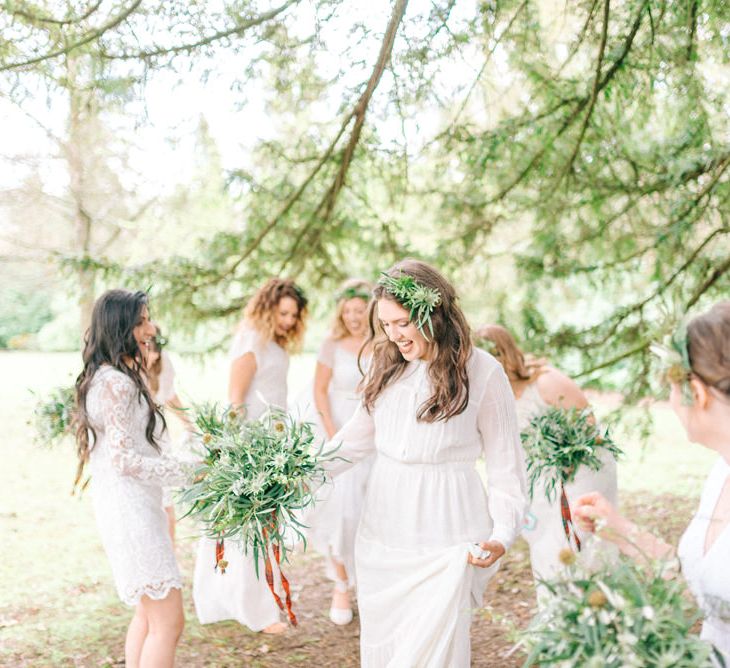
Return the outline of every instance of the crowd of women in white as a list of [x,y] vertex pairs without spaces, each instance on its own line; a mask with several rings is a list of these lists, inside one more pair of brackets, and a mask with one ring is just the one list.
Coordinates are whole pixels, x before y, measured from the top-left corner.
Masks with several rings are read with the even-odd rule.
[[[375,287],[357,279],[345,282],[336,298],[334,324],[318,355],[310,408],[292,407],[304,418],[315,422],[322,437],[341,445],[340,458],[329,464],[331,479],[308,518],[311,543],[326,556],[328,574],[335,584],[329,618],[337,625],[352,621],[351,590],[356,586],[361,632],[361,663],[369,667],[469,666],[471,611],[482,605],[485,585],[520,532],[528,542],[535,577],[551,577],[559,569],[558,552],[567,545],[558,508],[537,491],[528,509],[520,429],[551,406],[585,408],[588,401],[573,381],[543,361],[523,355],[506,329],[492,324],[477,330],[478,339],[490,342],[492,355],[476,347],[453,287],[433,266],[407,259],[392,267]],[[174,389],[172,364],[160,346],[160,332],[150,320],[146,294],[112,289],[97,300],[84,352],[84,369],[77,382],[80,470],[88,463],[98,525],[121,600],[136,608],[124,645],[127,667],[172,666],[183,624],[182,581],[173,550],[174,517],[164,489],[187,482],[191,466],[170,455],[161,405],[186,419]],[[683,405],[673,384],[670,400],[691,440],[717,451],[721,456],[706,483],[699,512],[682,539],[678,552],[684,574],[706,617],[702,634],[730,657],[730,579],[722,575],[730,548],[730,304],[724,301],[690,323],[688,334],[692,404]],[[308,303],[301,289],[291,280],[271,279],[249,301],[229,352],[228,400],[255,419],[270,405],[286,407],[289,354],[301,349]],[[255,631],[278,633],[286,629],[264,579],[256,577],[252,557],[228,548],[226,575],[214,570],[215,541],[200,538],[192,594],[201,623],[233,619]],[[617,513],[616,463],[608,458],[599,472],[581,470],[566,490],[584,539],[601,518],[606,541],[589,541],[589,551],[606,550],[610,539],[626,554],[670,557],[675,549],[640,530]],[[486,489],[474,464],[484,459]]]

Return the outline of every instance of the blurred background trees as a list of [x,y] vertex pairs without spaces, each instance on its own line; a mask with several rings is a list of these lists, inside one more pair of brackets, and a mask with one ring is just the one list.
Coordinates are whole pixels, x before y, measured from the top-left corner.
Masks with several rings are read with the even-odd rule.
[[[587,382],[615,383],[635,398],[646,391],[651,378],[648,345],[672,327],[680,312],[728,294],[730,270],[728,211],[730,151],[730,8],[723,1],[615,0],[539,1],[406,0],[366,3],[343,0],[301,2],[93,0],[89,2],[5,2],[0,27],[0,92],[6,114],[32,117],[45,136],[33,151],[6,151],[0,217],[4,281],[25,274],[13,293],[49,296],[25,327],[31,334],[46,319],[85,322],[93,296],[111,283],[152,288],[160,320],[213,346],[258,282],[271,274],[294,275],[324,307],[337,281],[350,274],[370,277],[403,255],[416,255],[439,265],[456,281],[471,321],[500,320],[518,332],[528,350],[545,353]],[[8,341],[16,306],[0,308],[0,343]],[[171,157],[166,164],[158,160],[164,142]]]

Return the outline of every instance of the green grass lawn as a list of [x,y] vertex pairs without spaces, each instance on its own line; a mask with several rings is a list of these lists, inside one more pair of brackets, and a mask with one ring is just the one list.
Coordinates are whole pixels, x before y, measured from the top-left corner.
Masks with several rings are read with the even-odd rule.
[[[56,386],[71,383],[81,363],[78,354],[0,353],[0,420],[4,426],[4,438],[0,440],[0,536],[0,665],[8,665],[8,658],[21,652],[31,666],[100,665],[110,664],[130,617],[129,609],[119,603],[111,579],[108,564],[98,538],[89,498],[69,495],[76,465],[71,442],[50,450],[33,442],[33,431],[29,425],[34,399],[31,391],[41,394]],[[654,432],[647,446],[622,434],[618,441],[627,453],[619,468],[619,486],[624,496],[635,497],[643,493],[697,496],[703,479],[714,460],[714,454],[687,442],[683,430],[669,408],[661,405],[653,408]],[[200,358],[174,357],[178,373],[178,390],[182,400],[224,399],[227,378],[225,357],[217,356],[200,363]],[[290,397],[305,389],[313,374],[314,356],[306,355],[294,359],[291,366]],[[178,549],[189,554],[193,546],[192,531],[183,524]],[[187,634],[194,636],[203,633],[188,610]],[[170,419],[173,434],[180,432],[180,426]]]

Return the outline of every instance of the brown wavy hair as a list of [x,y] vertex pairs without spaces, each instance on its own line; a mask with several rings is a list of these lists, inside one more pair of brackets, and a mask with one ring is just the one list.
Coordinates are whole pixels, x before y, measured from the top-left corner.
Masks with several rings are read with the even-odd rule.
[[726,397],[730,397],[730,299],[716,304],[707,312],[696,317],[690,321],[687,327],[687,343],[689,359],[692,371],[703,383],[718,390]]
[[103,365],[108,365],[130,378],[136,387],[138,400],[145,403],[148,409],[148,420],[145,432],[147,441],[159,452],[160,448],[154,436],[157,419],[166,428],[164,417],[154,403],[147,386],[141,353],[133,334],[143,308],[148,302],[147,294],[140,291],[135,292],[117,289],[105,292],[94,304],[90,327],[86,334],[83,355],[84,368],[76,380],[76,438],[79,463],[74,484],[74,490],[82,477],[84,468],[97,437],[96,432],[88,418],[86,400],[93,378]]
[[[373,284],[363,279],[351,278],[344,281],[340,286],[337,295],[336,311],[331,329],[331,338],[336,341],[345,338],[349,336],[349,332],[343,320],[344,305],[350,298],[342,296],[345,291],[350,290],[354,290],[365,295],[371,295],[373,288]],[[366,305],[370,303],[372,297],[368,297],[366,300]]]
[[[386,272],[389,276],[397,277],[403,275],[411,276],[419,283],[440,293],[441,303],[430,313],[433,326],[432,349],[432,359],[428,365],[428,374],[434,393],[417,409],[417,421],[430,423],[451,418],[462,413],[467,407],[469,399],[469,380],[467,370],[467,363],[472,352],[472,345],[469,326],[461,309],[454,288],[442,274],[426,263],[413,259],[406,259],[397,263]],[[372,348],[372,357],[363,390],[363,402],[368,411],[372,410],[377,399],[384,390],[401,376],[407,364],[396,345],[387,338],[377,316],[377,299],[387,299],[399,303],[382,285],[376,285],[368,313],[369,333],[365,346]]]
[[477,345],[479,340],[490,341],[493,345],[492,353],[502,365],[510,382],[533,381],[545,370],[546,360],[525,355],[507,329],[499,325],[493,324],[488,324],[481,327],[476,333]]
[[[256,292],[246,305],[243,316],[243,321],[239,327],[248,325],[254,328],[262,337],[265,342],[274,341],[290,353],[300,352],[302,346],[306,324],[308,300],[300,287],[291,279],[271,278],[262,286]],[[297,324],[284,336],[277,335],[275,329],[275,312],[280,300],[285,297],[289,297],[295,300],[298,307]]]

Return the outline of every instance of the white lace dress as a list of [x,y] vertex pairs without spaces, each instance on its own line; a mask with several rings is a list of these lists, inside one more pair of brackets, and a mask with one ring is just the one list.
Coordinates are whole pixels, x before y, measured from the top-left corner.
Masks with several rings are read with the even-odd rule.
[[726,526],[709,549],[705,552],[705,538],[723,487],[730,474],[730,465],[721,457],[714,466],[705,483],[698,510],[682,537],[678,549],[683,574],[704,615],[701,637],[715,645],[723,654],[726,664],[730,666],[730,571],[728,567],[730,560],[730,526]]
[[143,595],[156,600],[165,598],[172,588],[182,589],[182,583],[167,526],[167,519],[162,506],[162,485],[181,485],[187,480],[190,470],[189,465],[159,453],[147,441],[145,434],[148,417],[148,409],[131,378],[110,366],[103,366],[93,377],[86,400],[87,413],[97,437],[90,452],[91,496],[102,543],[109,559],[118,593],[123,602],[129,605],[137,605]]
[[[529,544],[531,564],[534,578],[550,579],[560,573],[564,569],[558,557],[561,549],[569,546],[562,523],[559,490],[551,503],[546,499],[544,485],[537,483],[535,488],[522,535]],[[601,469],[597,471],[582,467],[577,471],[574,481],[564,487],[569,504],[582,494],[596,491],[600,492],[615,506],[618,500],[616,460],[604,450]],[[524,430],[533,418],[546,412],[550,407],[540,396],[537,384],[533,382],[527,385],[516,402],[519,430]],[[581,559],[588,565],[604,556],[608,557],[616,553],[616,549],[609,542],[597,540],[575,526],[582,545]]]
[[[345,565],[351,585],[355,585],[354,543],[373,458],[367,458],[336,478],[333,484],[324,486],[321,491],[315,508],[307,517],[306,522],[309,526],[308,534],[310,542],[321,554],[332,557]],[[352,416],[359,404],[360,398],[357,388],[362,378],[358,365],[358,356],[339,345],[330,338],[323,343],[317,360],[332,370],[328,394],[332,418],[336,429],[340,429]],[[324,428],[315,410],[313,415],[320,437],[327,438]],[[330,561],[326,560],[327,575],[333,580],[338,579]]]
[[[228,563],[225,574],[215,570],[215,541],[207,538],[200,538],[194,571],[193,588],[193,597],[199,622],[204,624],[227,620],[235,620],[254,631],[259,631],[279,621],[279,609],[268,587],[260,564],[260,579],[256,574],[252,553],[244,554],[241,546],[230,540],[225,541],[225,558]],[[234,338],[229,355],[230,363],[249,352],[255,355],[257,368],[244,401],[247,417],[253,419],[259,417],[270,405],[285,408],[287,399],[287,376],[289,359],[286,351],[273,341],[262,342],[256,330],[245,328],[238,332]],[[273,564],[276,578],[277,566]]]
[[[486,570],[467,564],[468,551],[474,542],[494,539],[509,547],[521,529],[526,500],[524,462],[517,429],[513,394],[500,364],[486,352],[475,350],[468,364],[470,396],[466,410],[452,419],[430,423],[416,421],[417,408],[432,394],[426,361],[409,362],[403,374],[380,395],[370,415],[361,405],[351,420],[333,437],[332,444],[342,441],[341,454],[355,464],[374,453],[375,457],[356,539],[355,555],[361,630],[361,664],[373,668],[413,666],[432,668],[469,666],[471,610],[482,605],[483,589],[498,565]],[[486,459],[487,492],[474,465],[481,455]],[[347,469],[348,462],[336,461],[329,465],[334,475]]]

